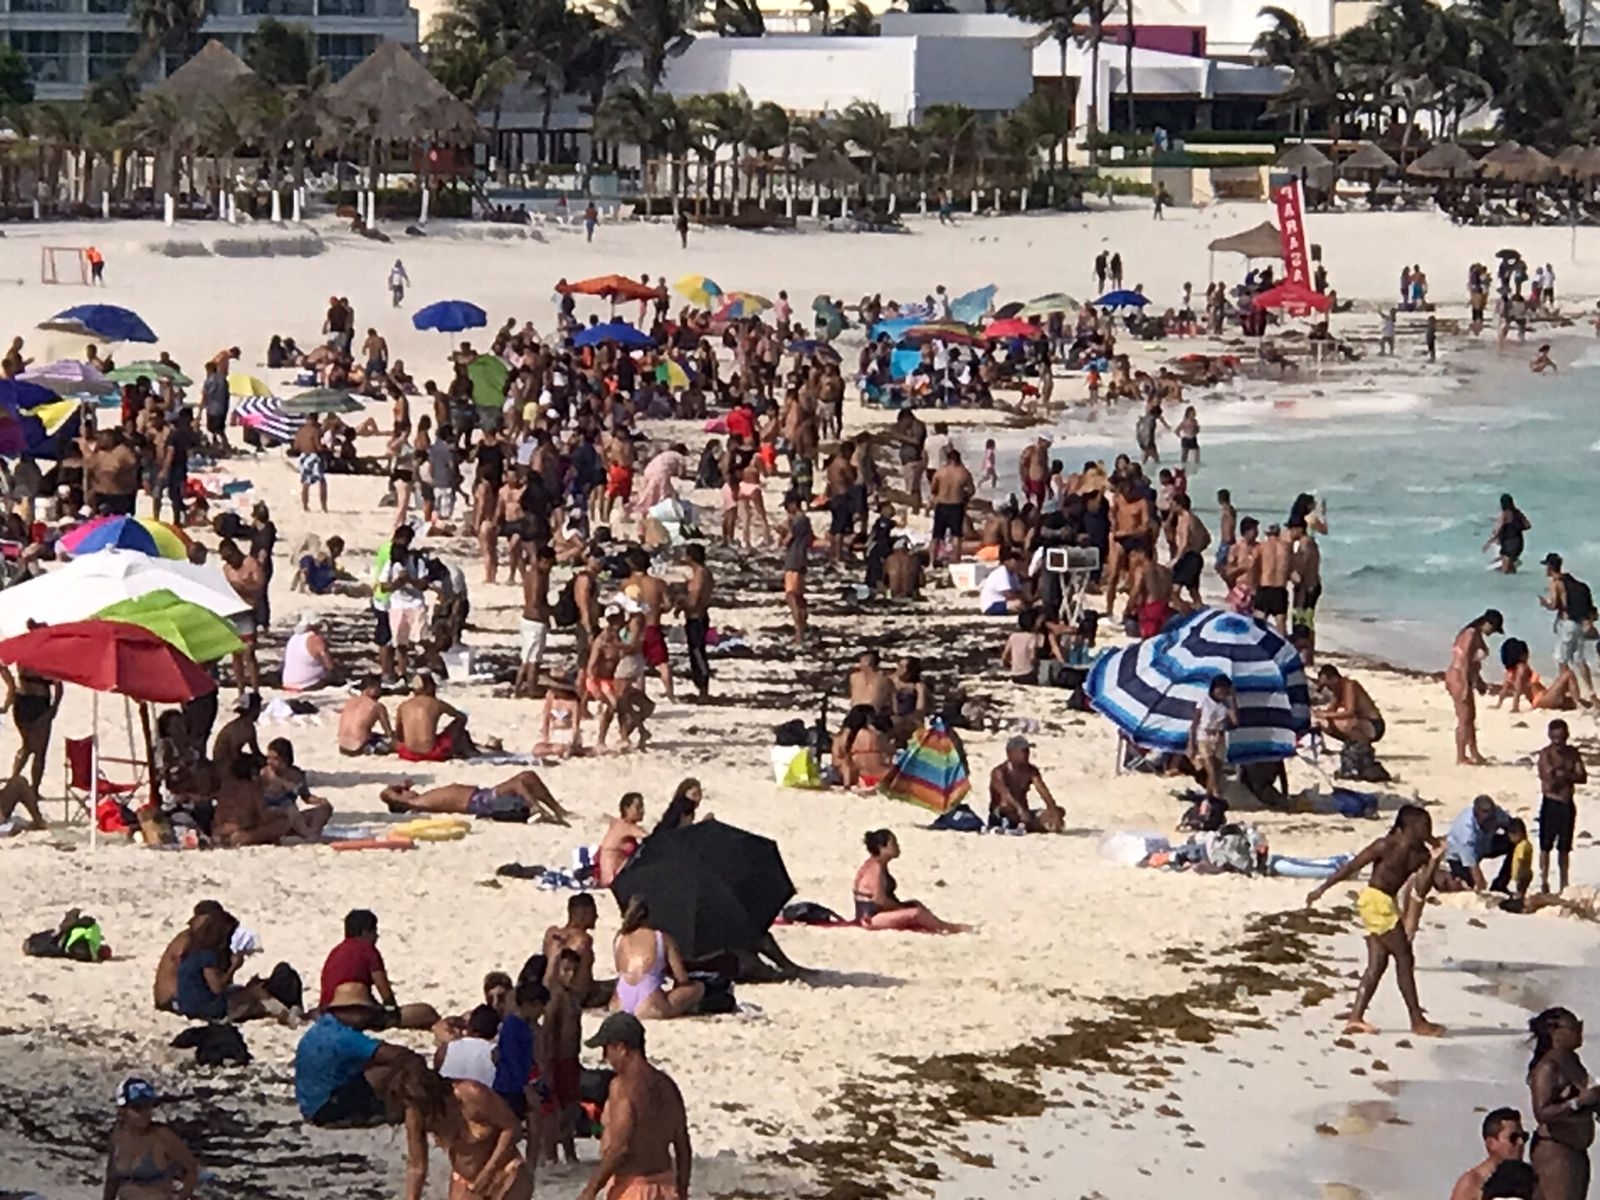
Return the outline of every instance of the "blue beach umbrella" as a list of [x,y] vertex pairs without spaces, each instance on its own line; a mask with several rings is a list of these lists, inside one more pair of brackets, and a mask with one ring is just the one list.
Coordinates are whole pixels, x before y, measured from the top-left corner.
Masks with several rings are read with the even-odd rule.
[[57,314],[38,326],[43,329],[95,338],[106,342],[127,341],[153,343],[158,340],[156,335],[136,313],[120,306],[101,304],[89,304],[72,307]]
[[787,348],[790,353],[800,356],[810,356],[822,358],[835,362],[841,361],[839,353],[827,342],[815,339],[800,339],[789,344]]
[[968,292],[954,299],[950,304],[951,319],[967,324],[976,324],[987,314],[998,291],[996,285],[990,284]]
[[412,318],[413,326],[418,330],[431,330],[448,333],[454,333],[487,325],[487,314],[483,309],[469,302],[458,300],[447,300],[431,304],[417,311]]
[[573,345],[580,348],[599,345],[609,341],[626,349],[641,349],[653,346],[655,341],[650,336],[624,321],[613,321],[588,327],[573,337]]
[[1215,677],[1228,677],[1234,684],[1240,723],[1227,734],[1227,761],[1234,764],[1285,759],[1294,755],[1297,738],[1310,730],[1310,696],[1299,654],[1284,638],[1248,617],[1222,610],[1204,609],[1170,626],[1159,635],[1100,656],[1091,671],[1084,690],[1093,707],[1108,718],[1133,744],[1149,750],[1185,753],[1195,710]]
[[1108,293],[1093,302],[1096,307],[1107,308],[1136,307],[1142,307],[1149,303],[1149,298],[1139,292],[1127,289],[1119,289]]

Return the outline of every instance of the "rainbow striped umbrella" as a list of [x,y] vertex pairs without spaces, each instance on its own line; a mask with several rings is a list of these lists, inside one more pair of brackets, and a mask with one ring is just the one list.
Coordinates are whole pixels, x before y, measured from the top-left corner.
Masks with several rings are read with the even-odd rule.
[[726,294],[724,303],[714,316],[721,320],[741,320],[756,316],[772,308],[772,302],[766,298],[752,293],[734,292]]
[[913,734],[907,746],[880,783],[879,791],[887,797],[918,804],[939,813],[946,812],[964,799],[970,790],[970,779],[953,740],[941,719],[931,717],[926,728]]
[[186,561],[191,539],[178,527],[154,519],[124,516],[109,516],[96,518],[76,527],[61,537],[58,546],[74,557],[109,549],[133,550],[154,557]]

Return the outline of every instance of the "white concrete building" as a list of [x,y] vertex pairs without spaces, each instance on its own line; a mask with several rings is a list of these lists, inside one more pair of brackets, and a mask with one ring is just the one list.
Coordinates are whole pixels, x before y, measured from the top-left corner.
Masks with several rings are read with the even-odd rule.
[[[0,0],[0,32],[29,64],[37,98],[48,100],[77,99],[94,80],[122,71],[141,43],[128,18],[128,0]],[[316,53],[338,79],[387,39],[417,45],[419,17],[407,0],[212,0],[211,14],[192,47],[195,52],[213,37],[242,55],[247,38],[265,16],[308,26],[316,38]],[[188,56],[162,55],[147,68],[146,79],[154,82],[179,67]]]

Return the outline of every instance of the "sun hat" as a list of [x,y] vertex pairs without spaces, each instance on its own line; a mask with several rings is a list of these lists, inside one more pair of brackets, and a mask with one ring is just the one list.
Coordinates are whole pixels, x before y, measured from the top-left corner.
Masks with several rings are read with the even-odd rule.
[[155,1105],[159,1100],[159,1095],[155,1087],[145,1079],[138,1077],[130,1077],[123,1080],[116,1089],[115,1102],[118,1108],[141,1107]]

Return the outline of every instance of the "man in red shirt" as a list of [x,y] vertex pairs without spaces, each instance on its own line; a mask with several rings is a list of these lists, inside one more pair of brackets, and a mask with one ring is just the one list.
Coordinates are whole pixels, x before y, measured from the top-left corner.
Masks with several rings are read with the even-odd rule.
[[360,984],[368,989],[382,1006],[382,1017],[372,1028],[430,1028],[440,1020],[439,1013],[429,1004],[398,1005],[389,982],[383,957],[377,948],[378,922],[376,915],[369,910],[358,909],[348,912],[344,922],[345,938],[331,950],[326,959],[321,974],[319,1007],[328,1007],[337,988],[346,983]]

